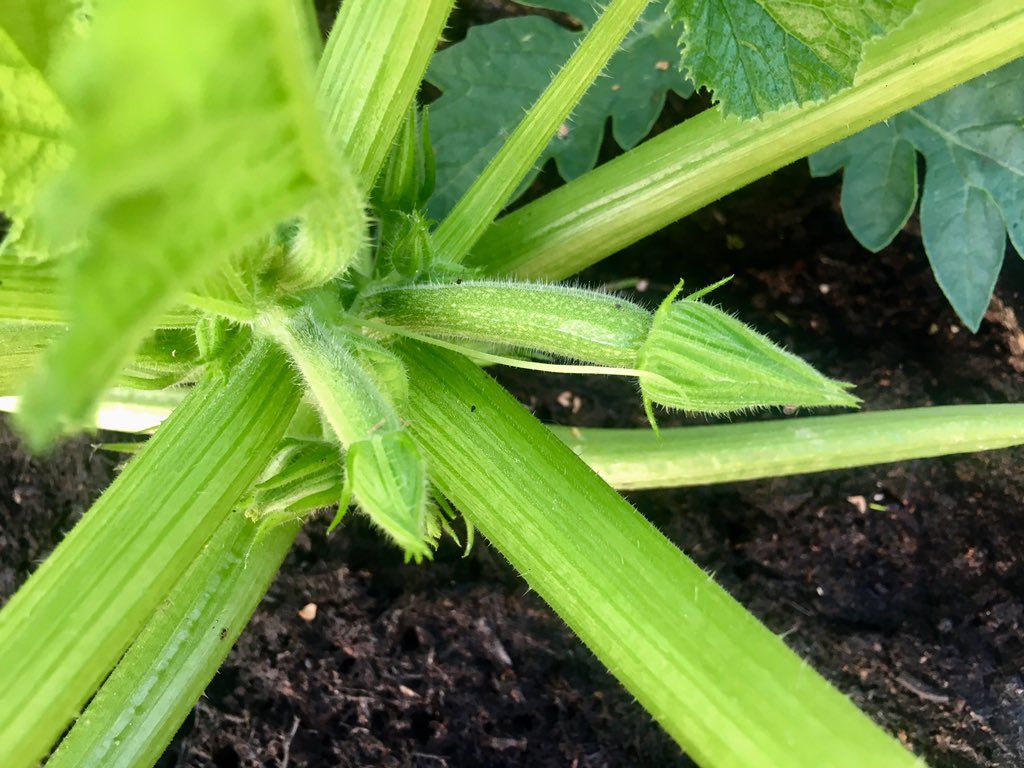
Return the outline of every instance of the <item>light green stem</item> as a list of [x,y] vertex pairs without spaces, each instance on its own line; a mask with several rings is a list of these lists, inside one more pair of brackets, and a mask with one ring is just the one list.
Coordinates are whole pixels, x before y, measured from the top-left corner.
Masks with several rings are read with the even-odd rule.
[[36,764],[99,685],[143,625],[179,579],[261,469],[279,441],[299,400],[291,369],[282,354],[262,344],[225,377],[214,373],[194,390],[0,613],[0,750],[5,768],[27,768]]
[[730,424],[660,429],[660,437],[649,430],[554,428],[550,429],[613,487],[623,490],[665,488],[799,474],[1003,448],[1024,444],[1024,404],[948,406],[792,419],[748,424]]
[[477,243],[466,262],[497,274],[515,274],[521,277],[559,279],[575,273],[713,201],[781,167],[1024,54],[1024,4],[999,0],[923,0],[914,16],[894,33],[870,45],[853,87],[822,104],[786,109],[749,122],[723,116],[717,107],[691,119],[496,222]]
[[449,260],[460,261],[474,245],[510,198],[549,142],[605,66],[634,25],[647,4],[649,0],[612,0],[583,41],[489,164],[434,232],[434,241],[437,252]]
[[[69,319],[66,297],[61,282],[64,276],[60,262],[22,263],[8,257],[0,259],[0,322],[29,322],[50,324],[62,327],[67,326]],[[154,328],[185,328],[194,325],[197,317],[196,313],[181,306],[157,317]]]
[[282,525],[267,532],[256,544],[259,527],[240,512],[235,512],[219,527],[194,564],[130,648],[47,764],[47,768],[78,768],[82,766],[118,766],[122,768],[147,768],[155,763],[227,655],[273,579],[299,529],[297,522]]
[[342,445],[348,447],[381,430],[397,430],[400,426],[398,418],[376,384],[343,342],[343,338],[321,323],[308,311],[288,315],[282,309],[264,313],[256,324],[258,328],[276,341],[287,351],[313,396],[318,408]]
[[326,116],[329,132],[344,156],[351,164],[363,193],[370,191],[413,100],[455,0],[347,0],[342,5],[332,29],[319,68],[319,100]]
[[767,766],[854,768],[902,768],[921,764],[812,670],[592,472],[485,373],[460,356],[409,343],[400,346],[410,371],[409,431],[430,460],[433,480],[475,525],[699,764],[719,768]]
[[60,332],[59,326],[31,322],[17,323],[0,322],[0,396],[11,396],[20,391],[28,378],[38,367],[46,348]]
[[605,366],[635,367],[638,351],[650,332],[652,317],[648,311],[626,299],[593,291],[552,284],[464,281],[460,283],[436,285],[424,284],[399,288],[384,288],[361,297],[359,311],[361,315],[426,335],[486,342],[533,350]]

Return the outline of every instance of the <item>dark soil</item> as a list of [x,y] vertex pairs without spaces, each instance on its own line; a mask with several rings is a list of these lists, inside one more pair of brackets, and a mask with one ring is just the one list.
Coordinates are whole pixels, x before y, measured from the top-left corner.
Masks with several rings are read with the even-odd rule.
[[[168,750],[162,766],[535,766],[687,766],[691,763],[499,556],[479,541],[467,558],[447,543],[429,566],[402,565],[400,554],[357,519],[328,541],[319,520],[308,526],[249,627]],[[1016,766],[1024,759],[1024,523],[1020,449],[995,453],[897,464],[809,476],[631,495],[637,508],[863,709],[935,766]],[[880,255],[868,254],[851,239],[837,211],[837,180],[809,181],[804,167],[794,166],[648,239],[583,276],[591,284],[633,275],[648,282],[643,295],[654,305],[680,276],[694,287],[734,274],[716,300],[832,376],[853,382],[869,410],[936,404],[1024,400],[1024,339],[1019,322],[1024,266],[1012,255],[987,320],[976,336],[961,328],[932,279],[914,224]],[[83,439],[70,442],[47,460],[30,459],[5,427],[0,432],[0,598],[7,598],[66,532],[112,475],[114,462]],[[498,372],[499,376],[543,421],[592,426],[642,426],[643,413],[629,382]],[[309,602],[316,605],[315,619],[298,614]]]
[[[434,564],[414,567],[358,521],[328,542],[316,522],[302,536],[256,617],[165,755],[164,766],[686,766],[687,759],[501,559],[480,542],[465,559],[454,545],[443,546]],[[937,766],[1012,766],[1024,758],[1024,600],[1021,450],[806,476],[632,495],[636,506],[812,664],[892,732]],[[1011,308],[1019,306],[1024,269],[1011,262],[988,320],[976,336],[962,330],[934,284],[915,233],[905,233],[881,255],[868,255],[850,239],[836,210],[836,181],[812,181],[796,166],[687,219],[587,274],[590,283],[633,274],[650,282],[644,295],[654,304],[681,274],[695,286],[735,273],[717,300],[834,376],[856,383],[868,410],[941,403],[1021,401],[1022,335]],[[61,538],[112,474],[112,460],[78,439],[46,461],[30,460],[6,432],[0,450],[0,589],[5,597]],[[500,377],[545,421],[586,425],[642,425],[642,412],[629,382],[500,372]],[[298,612],[315,602],[316,618],[305,621]]]

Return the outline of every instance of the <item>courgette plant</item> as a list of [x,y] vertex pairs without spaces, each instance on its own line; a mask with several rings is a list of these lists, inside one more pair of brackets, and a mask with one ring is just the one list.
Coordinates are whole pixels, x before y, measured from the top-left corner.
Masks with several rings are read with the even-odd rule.
[[[666,9],[678,23],[690,77],[713,88],[720,105],[510,215],[494,221],[648,6],[646,0],[611,0],[534,104],[441,222],[431,220],[428,205],[435,175],[427,116],[414,101],[454,0],[345,0],[323,47],[305,0],[106,0],[95,5],[67,0],[14,1],[0,7],[0,206],[11,220],[0,267],[1,395],[19,395],[16,424],[37,450],[124,407],[173,407],[169,416],[84,517],[0,612],[0,754],[8,765],[151,765],[229,651],[311,509],[338,503],[337,526],[351,502],[414,560],[427,559],[457,512],[503,554],[691,756],[707,766],[910,766],[919,762],[808,667],[647,522],[567,445],[504,392],[481,366],[499,364],[635,377],[653,428],[643,435],[562,434],[616,485],[642,487],[796,471],[808,455],[819,468],[1009,445],[1024,439],[1016,405],[838,416],[691,432],[657,429],[657,407],[716,414],[775,405],[852,407],[854,395],[710,303],[711,286],[679,286],[653,311],[618,296],[553,283],[739,185],[1020,55],[1024,10],[1002,0],[921,0],[877,0],[856,4],[675,0]],[[870,457],[847,449],[866,434],[880,436]]]

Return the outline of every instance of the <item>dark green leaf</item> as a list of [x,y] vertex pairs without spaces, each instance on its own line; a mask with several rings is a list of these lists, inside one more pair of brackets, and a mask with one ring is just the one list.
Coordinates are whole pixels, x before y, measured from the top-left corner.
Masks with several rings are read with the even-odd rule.
[[670,14],[683,25],[683,61],[695,82],[711,89],[725,112],[750,119],[792,104],[825,99],[852,84],[867,42],[896,28],[909,14],[917,0],[802,0],[669,0]]
[[[531,16],[504,20],[472,29],[465,40],[435,55],[426,77],[445,92],[431,107],[430,120],[437,164],[436,189],[427,209],[434,218],[442,219],[473,181],[580,42],[584,32],[571,31],[543,17]],[[564,179],[573,179],[595,166],[607,119],[612,119],[612,134],[620,146],[628,150],[648,133],[662,107],[668,90],[690,96],[693,87],[681,72],[676,30],[672,27],[661,0],[653,0],[602,76],[591,88],[541,156],[536,168],[552,157]],[[596,20],[596,6],[583,0],[546,0],[529,4],[562,11],[577,17],[585,30]],[[528,176],[525,187],[536,174]]]
[[1019,60],[894,117],[888,124],[868,129],[811,157],[811,174],[823,176],[844,168],[842,203],[844,216],[853,234],[864,246],[876,251],[888,244],[902,227],[914,205],[917,151],[924,155],[926,172],[921,200],[921,225],[924,244],[937,281],[966,326],[976,331],[986,310],[1003,260],[1007,233],[1017,252],[1024,255],[1024,123],[1024,60]]
[[887,246],[906,223],[917,202],[917,156],[913,146],[903,138],[891,123],[883,123],[871,127],[843,142],[830,146],[810,158],[813,176],[830,175],[846,165],[847,169],[841,196],[841,204],[846,223],[855,236],[865,247],[876,252]]

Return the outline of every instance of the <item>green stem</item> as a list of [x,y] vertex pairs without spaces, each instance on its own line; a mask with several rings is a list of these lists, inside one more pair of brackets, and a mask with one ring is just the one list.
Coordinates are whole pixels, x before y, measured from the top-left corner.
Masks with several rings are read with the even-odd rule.
[[[0,322],[29,322],[49,324],[65,327],[68,323],[67,299],[61,282],[65,276],[59,262],[23,263],[4,257],[0,262]],[[180,307],[159,315],[153,328],[186,328],[195,325],[197,314],[186,307]]]
[[646,7],[648,0],[612,0],[583,41],[489,164],[434,232],[434,241],[437,252],[446,258],[459,262],[466,255],[505,205],[549,142],[611,58]]
[[266,462],[279,441],[299,401],[291,369],[283,355],[262,343],[227,375],[212,374],[194,390],[0,613],[0,754],[8,768],[34,767],[99,685],[143,625],[191,563]]
[[307,310],[290,315],[279,309],[263,314],[257,324],[258,329],[275,340],[287,351],[313,396],[319,409],[342,446],[348,447],[381,430],[396,430],[400,428],[398,417],[373,380],[342,341],[343,337],[323,325]]
[[909,767],[920,763],[812,670],[592,472],[485,373],[461,357],[410,343],[400,346],[410,372],[409,430],[430,461],[433,481],[510,562],[698,763],[718,768],[760,766],[858,768],[862,766]]
[[900,29],[871,45],[853,87],[824,103],[786,109],[749,122],[723,116],[717,107],[689,120],[496,222],[478,242],[467,262],[497,274],[515,274],[522,277],[557,279],[571,275],[711,202],[783,166],[1024,54],[1024,5],[1003,0],[923,0],[914,16]]
[[0,322],[0,396],[10,396],[21,390],[25,382],[38,367],[42,359],[44,351],[60,332],[59,326],[29,322],[19,323]]
[[260,528],[237,511],[220,526],[193,565],[130,648],[46,765],[50,768],[76,768],[80,766],[150,766],[155,763],[231,649],[276,574],[300,527],[296,524],[284,524],[269,531],[256,543]]
[[399,288],[385,288],[361,296],[359,311],[361,315],[425,335],[472,340],[528,349],[605,366],[635,367],[638,352],[650,332],[652,317],[645,309],[625,299],[592,291],[552,284],[538,284],[464,281],[456,284],[431,285],[425,284]]
[[586,429],[555,427],[551,430],[608,483],[621,490],[664,488],[782,476],[997,449],[1024,444],[1024,404],[947,406],[793,419],[758,423],[660,429],[660,437],[651,431],[632,429]]
[[319,68],[319,99],[326,116],[329,132],[344,156],[351,164],[361,188],[365,193],[372,187],[412,102],[455,0],[347,0],[342,5],[331,31]]

